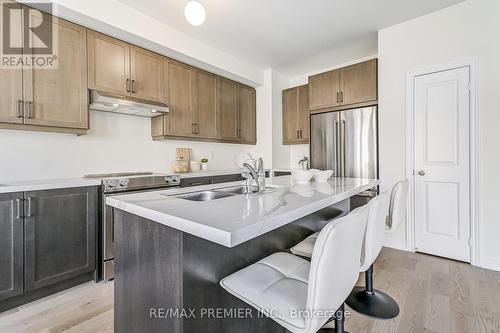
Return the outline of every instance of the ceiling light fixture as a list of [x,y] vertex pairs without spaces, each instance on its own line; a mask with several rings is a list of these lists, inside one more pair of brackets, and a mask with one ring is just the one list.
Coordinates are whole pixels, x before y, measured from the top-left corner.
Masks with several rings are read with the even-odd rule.
[[196,1],[189,1],[186,5],[184,11],[185,16],[187,21],[191,24],[195,26],[199,26],[200,25],[205,21],[206,15],[205,10],[203,6],[200,2]]

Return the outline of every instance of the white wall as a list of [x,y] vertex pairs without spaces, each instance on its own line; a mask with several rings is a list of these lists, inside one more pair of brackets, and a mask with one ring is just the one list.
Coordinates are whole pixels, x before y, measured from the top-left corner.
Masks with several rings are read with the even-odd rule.
[[195,160],[208,157],[210,169],[235,169],[234,158],[238,153],[249,151],[255,151],[255,147],[247,145],[168,140],[164,141],[153,142],[150,133],[150,119],[114,114],[91,111],[91,128],[87,135],[79,136],[68,134],[34,132],[22,131],[0,130],[0,181],[13,180],[42,179],[74,177],[79,177],[89,173],[121,172],[128,171],[148,171],[168,173],[172,171],[171,166],[175,156],[175,147],[192,147]]
[[272,80],[272,130],[273,168],[289,168],[290,162],[290,146],[286,145],[283,145],[282,134],[282,91],[289,87],[289,78],[274,70],[271,70]]
[[[480,205],[479,209],[480,219],[479,229],[480,235],[480,264],[486,267],[500,269],[500,227],[498,211],[500,180],[497,173],[500,169],[499,133],[500,115],[498,108],[498,97],[500,90],[500,34],[500,0],[469,0],[462,3],[442,10],[395,26],[384,29],[379,32],[379,104],[380,152],[382,189],[389,189],[398,180],[405,177],[405,77],[407,71],[469,58],[476,57],[479,65],[478,72],[479,156],[480,181],[479,185]],[[403,227],[389,239],[390,243],[405,246],[405,228]]]

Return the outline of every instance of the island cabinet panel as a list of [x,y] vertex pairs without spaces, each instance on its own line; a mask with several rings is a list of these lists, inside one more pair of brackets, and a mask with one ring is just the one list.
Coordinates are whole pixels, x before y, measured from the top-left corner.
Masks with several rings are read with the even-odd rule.
[[[276,252],[285,251],[305,238],[323,227],[334,218],[344,215],[349,211],[349,199],[347,199],[233,247],[229,248],[127,212],[115,208],[115,266],[114,315],[115,331],[122,333],[160,332],[179,333],[184,332],[253,333],[258,332],[283,333],[289,332],[271,319],[259,314],[256,309],[225,291],[219,284],[221,279]],[[242,309],[244,316],[228,315],[223,319],[215,319],[208,311],[228,311]],[[184,309],[188,315],[190,309],[194,311],[194,317],[175,315],[176,310],[180,312]],[[165,315],[165,310],[174,312]],[[163,308],[163,316],[158,312]]]
[[131,96],[135,98],[148,101],[152,101],[160,103],[167,103],[164,75],[164,57],[155,53],[135,46],[131,46],[131,81],[130,86]]
[[308,100],[308,85],[304,85],[298,87],[290,88],[283,91],[282,96],[282,103],[283,141],[284,144],[307,144],[309,140],[310,114]]
[[340,105],[339,95],[340,87],[340,70],[333,70],[331,71],[319,74],[309,77],[309,106],[310,110],[315,110],[333,107]]
[[217,76],[213,74],[200,70],[196,70],[195,87],[195,111],[193,119],[194,127],[194,136],[209,139],[216,139],[218,135],[217,100],[218,99],[217,82]]
[[88,97],[87,86],[86,29],[82,27],[61,19],[57,19],[45,13],[42,18],[39,11],[30,11],[30,20],[44,20],[44,24],[40,25],[39,29],[58,29],[58,61],[56,70],[25,68],[23,72],[24,81],[25,119],[25,124],[33,125],[83,129],[88,129]]
[[26,291],[34,290],[72,278],[95,270],[95,248],[96,220],[97,216],[96,201],[97,191],[95,187],[60,189],[28,192],[25,193],[25,209],[24,213],[25,219],[25,283]]
[[340,74],[340,80],[341,102],[342,105],[348,105],[358,103],[373,101],[377,100],[377,59],[372,60],[342,68]]
[[242,143],[255,144],[256,142],[256,93],[254,88],[246,86],[239,84],[238,87],[238,141]]
[[89,69],[88,76],[88,85],[89,89],[93,89],[104,92],[126,96],[130,94],[129,85],[130,87],[130,44],[105,35],[98,33],[94,31],[88,30],[88,65]]
[[221,139],[228,140],[237,141],[238,139],[238,83],[220,77],[218,78],[219,94],[219,107],[218,111],[219,123],[219,135]]
[[11,193],[7,194],[0,194],[0,287],[0,301],[4,300],[23,293],[23,210],[22,206],[23,198],[23,193]]
[[166,81],[169,108],[169,113],[164,116],[164,135],[186,137],[192,137],[194,134],[194,125],[193,121],[195,97],[195,69],[190,66],[170,60],[166,60],[167,73]]

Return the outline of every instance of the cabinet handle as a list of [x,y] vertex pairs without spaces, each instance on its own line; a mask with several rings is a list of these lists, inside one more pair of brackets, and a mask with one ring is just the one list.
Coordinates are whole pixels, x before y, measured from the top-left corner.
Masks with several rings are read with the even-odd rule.
[[130,92],[130,86],[129,88],[130,79],[127,78],[126,81],[126,91],[129,92]]
[[303,133],[301,132],[303,132],[301,128],[300,133],[300,139],[304,138],[303,137]]
[[195,125],[195,123],[192,123],[191,128],[192,126],[191,130],[192,128],[192,134],[196,134]]
[[132,80],[131,83],[131,87],[132,93],[136,93],[135,84],[135,80]]
[[32,110],[33,102],[29,101],[24,103],[28,104],[27,105],[27,113],[26,117],[27,119],[31,119],[32,117]]
[[23,101],[20,99],[18,99],[17,104],[17,118],[22,118],[23,116]]
[[16,219],[20,219],[24,216],[21,215],[21,200],[23,199],[18,199],[20,198],[16,199],[16,204],[17,208]]
[[297,139],[301,138],[300,137],[300,130],[297,130]]
[[339,92],[337,92],[336,95],[336,102],[339,103]]
[[341,91],[340,94],[340,102],[343,102],[344,101],[343,96],[343,91]]
[[32,211],[32,199],[33,198],[29,197],[27,198],[28,202],[27,217],[31,217],[33,216]]

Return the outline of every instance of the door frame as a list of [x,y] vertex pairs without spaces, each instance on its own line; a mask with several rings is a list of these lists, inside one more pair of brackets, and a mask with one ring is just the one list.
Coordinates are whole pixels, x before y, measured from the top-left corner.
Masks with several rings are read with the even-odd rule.
[[479,141],[478,135],[479,131],[479,127],[477,113],[478,105],[477,92],[477,75],[478,61],[476,57],[467,59],[456,61],[409,71],[406,74],[406,159],[405,172],[406,176],[409,181],[409,192],[408,196],[409,204],[406,216],[407,221],[406,236],[406,245],[408,251],[415,252],[415,206],[414,161],[414,81],[416,77],[459,68],[468,67],[470,75],[470,85],[469,89],[470,95],[469,107],[470,155],[469,159],[470,167],[469,175],[470,185],[470,238],[471,264],[475,266],[480,266],[479,245],[479,194],[478,190],[479,180],[479,149],[478,145]]

